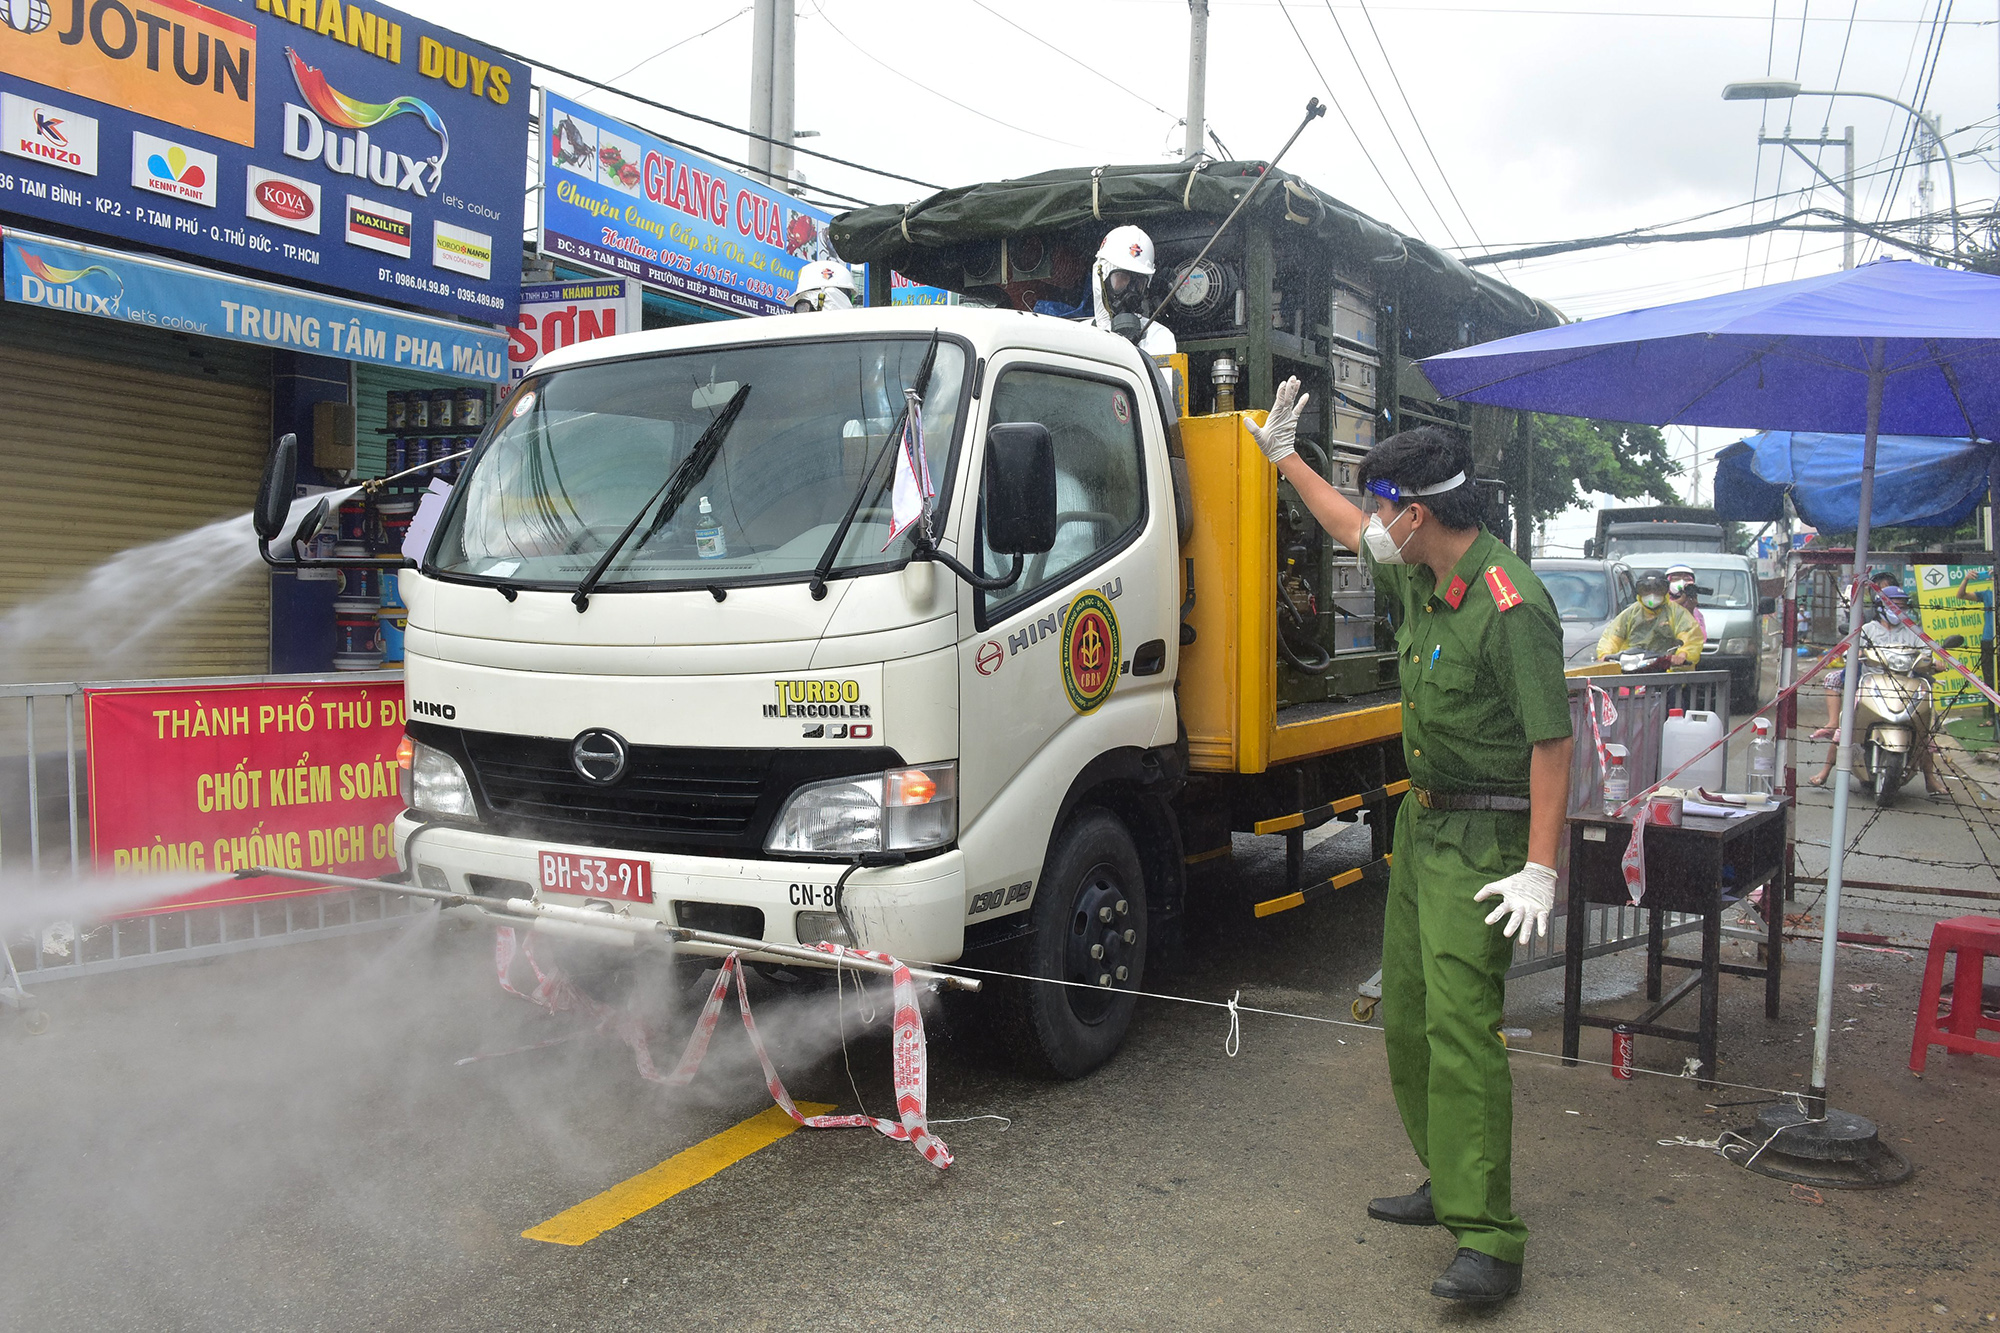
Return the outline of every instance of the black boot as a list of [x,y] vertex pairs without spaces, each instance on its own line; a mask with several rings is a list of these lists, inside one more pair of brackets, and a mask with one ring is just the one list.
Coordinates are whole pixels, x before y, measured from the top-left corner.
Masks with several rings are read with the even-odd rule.
[[1427,1179],[1416,1191],[1407,1195],[1371,1199],[1366,1211],[1371,1218],[1397,1224],[1417,1226],[1433,1226],[1438,1225],[1431,1199],[1431,1183]]
[[1501,1260],[1474,1249],[1460,1248],[1452,1262],[1431,1289],[1433,1295],[1444,1299],[1472,1303],[1493,1303],[1518,1293],[1521,1285],[1522,1265]]

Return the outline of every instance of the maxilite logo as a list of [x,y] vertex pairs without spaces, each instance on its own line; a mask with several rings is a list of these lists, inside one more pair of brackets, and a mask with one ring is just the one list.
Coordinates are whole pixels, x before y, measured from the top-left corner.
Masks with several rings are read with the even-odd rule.
[[[321,160],[328,171],[428,198],[439,186],[449,150],[449,133],[445,122],[427,102],[404,94],[384,103],[366,103],[330,87],[321,71],[305,63],[292,47],[285,50],[297,86],[308,107],[285,103],[282,152],[298,160]],[[430,158],[415,158],[372,143],[368,131],[405,114],[418,116],[438,136],[439,151]],[[337,133],[342,129],[356,131],[351,137]]]
[[[102,265],[90,265],[81,269],[68,269],[52,264],[44,257],[23,247],[18,252],[25,270],[20,276],[20,301],[72,312],[118,318],[123,293],[122,280],[115,271]],[[90,281],[99,274],[103,281]]]
[[350,194],[346,200],[347,217],[346,236],[347,243],[405,259],[409,258],[412,252],[413,218],[411,213]]

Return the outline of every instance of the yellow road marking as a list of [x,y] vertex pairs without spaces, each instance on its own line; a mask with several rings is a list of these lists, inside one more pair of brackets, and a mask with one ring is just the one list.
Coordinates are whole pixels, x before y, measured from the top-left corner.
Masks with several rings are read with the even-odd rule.
[[[654,1207],[673,1196],[717,1174],[734,1163],[790,1135],[798,1126],[781,1107],[775,1106],[713,1136],[521,1233],[524,1238],[577,1247]],[[831,1104],[798,1102],[798,1111],[809,1117],[835,1110]]]

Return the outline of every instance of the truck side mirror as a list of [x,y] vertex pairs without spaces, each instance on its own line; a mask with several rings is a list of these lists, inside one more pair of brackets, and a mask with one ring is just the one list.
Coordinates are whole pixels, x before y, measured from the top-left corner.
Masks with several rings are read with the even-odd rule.
[[988,431],[983,487],[988,547],[998,555],[1044,554],[1052,548],[1057,525],[1056,473],[1052,437],[1045,425],[1034,423],[996,423]]
[[289,513],[296,483],[298,460],[298,442],[295,434],[286,434],[278,440],[267,462],[260,486],[253,514],[253,524],[257,536],[266,543],[277,540]]
[[1765,597],[1758,602],[1758,615],[1771,615],[1777,612],[1777,602],[1775,598]]

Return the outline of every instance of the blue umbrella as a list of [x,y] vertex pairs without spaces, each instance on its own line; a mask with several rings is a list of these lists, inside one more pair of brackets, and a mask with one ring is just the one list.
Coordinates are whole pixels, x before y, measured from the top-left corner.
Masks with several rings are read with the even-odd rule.
[[[1623,421],[1862,434],[1855,569],[1866,569],[1879,434],[1960,436],[1990,443],[2000,428],[2000,278],[1899,261],[1880,261],[1852,270],[1544,329],[1428,358],[1420,368],[1442,396],[1485,405]],[[1836,776],[1812,1081],[1815,1106],[1824,1113],[1838,917],[1844,867],[1852,745],[1841,745]],[[1852,738],[1858,671],[1849,670],[1842,685],[1841,735]],[[1852,598],[1850,632],[1858,636],[1866,599]]]

